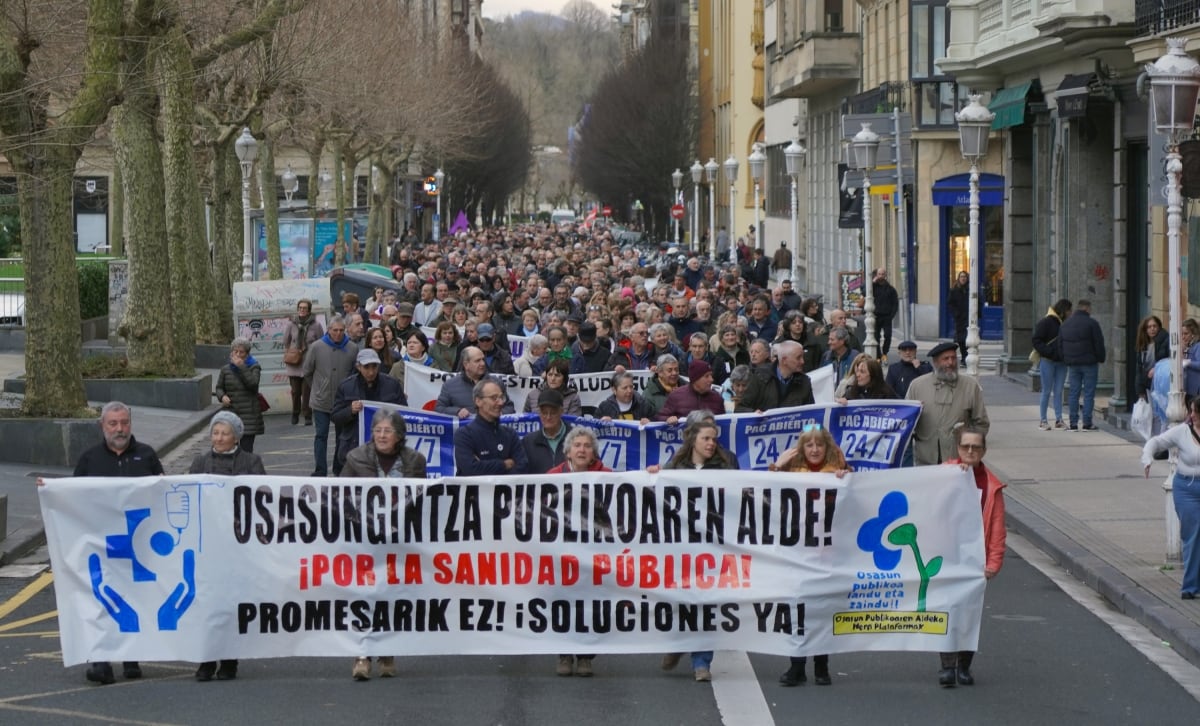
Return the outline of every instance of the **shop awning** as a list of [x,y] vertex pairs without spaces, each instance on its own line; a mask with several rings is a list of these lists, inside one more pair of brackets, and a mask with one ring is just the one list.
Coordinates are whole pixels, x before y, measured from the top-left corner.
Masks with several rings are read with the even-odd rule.
[[[938,179],[933,185],[932,192],[933,204],[937,206],[969,206],[969,174],[959,174]],[[979,183],[980,206],[1004,206],[1004,176],[981,172]]]
[[1034,82],[1031,81],[1017,86],[1002,89],[993,95],[992,101],[988,105],[989,110],[996,114],[991,127],[994,131],[1024,124],[1027,97]]
[[1058,114],[1059,118],[1073,118],[1082,117],[1086,115],[1091,82],[1095,79],[1095,73],[1085,73],[1087,74],[1066,75],[1055,93]]

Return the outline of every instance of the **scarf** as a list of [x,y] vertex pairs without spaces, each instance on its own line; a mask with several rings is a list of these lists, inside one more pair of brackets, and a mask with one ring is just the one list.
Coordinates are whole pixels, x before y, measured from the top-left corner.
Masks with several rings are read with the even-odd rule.
[[344,350],[351,340],[348,335],[345,335],[340,343],[335,343],[330,337],[328,333],[325,333],[322,337],[322,341],[331,347],[340,350]]

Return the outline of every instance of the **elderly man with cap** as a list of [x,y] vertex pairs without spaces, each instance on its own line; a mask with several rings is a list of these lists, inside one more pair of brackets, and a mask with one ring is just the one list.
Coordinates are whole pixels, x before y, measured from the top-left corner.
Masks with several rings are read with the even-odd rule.
[[[496,374],[515,375],[514,361],[506,345],[500,345],[497,329],[490,323],[482,323],[477,326],[476,335],[476,346],[483,354],[487,371]],[[459,370],[463,370],[466,348],[465,346],[458,362]]]
[[345,378],[339,385],[335,396],[331,417],[336,433],[335,456],[333,466],[334,476],[339,476],[344,465],[346,454],[359,445],[357,421],[365,401],[382,402],[406,406],[407,400],[399,381],[388,375],[380,375],[381,360],[373,349],[367,348],[359,351],[356,356],[356,372]]
[[595,322],[587,321],[579,326],[577,340],[571,345],[572,353],[570,364],[570,374],[579,374],[604,372],[607,368],[608,362],[612,352],[609,346],[604,344],[608,339],[600,340],[598,336],[598,330]]
[[957,447],[954,438],[954,430],[960,423],[975,426],[986,434],[990,427],[981,387],[975,378],[959,374],[956,343],[944,342],[935,346],[929,353],[934,370],[913,380],[907,389],[906,399],[921,402],[923,407],[915,428],[913,442],[914,461],[918,465],[938,464],[957,457]]
[[413,322],[415,306],[410,302],[401,302],[396,305],[396,310],[393,324],[393,330],[402,348],[409,336],[421,329]]
[[918,377],[932,371],[932,367],[928,361],[917,360],[917,344],[909,339],[898,344],[899,360],[889,365],[886,377],[886,382],[893,390],[899,398],[904,398],[912,381]]
[[710,411],[715,415],[721,415],[725,413],[724,401],[720,393],[713,389],[713,374],[710,365],[702,360],[695,360],[688,367],[688,384],[678,386],[668,394],[664,403],[655,416],[658,421],[665,421],[670,424],[674,424],[692,412],[701,409]]
[[567,433],[572,427],[563,420],[564,399],[559,391],[547,388],[540,392],[537,411],[541,422],[541,428],[526,434],[522,441],[528,463],[526,473],[533,474],[542,474],[565,461],[566,450],[564,443]]

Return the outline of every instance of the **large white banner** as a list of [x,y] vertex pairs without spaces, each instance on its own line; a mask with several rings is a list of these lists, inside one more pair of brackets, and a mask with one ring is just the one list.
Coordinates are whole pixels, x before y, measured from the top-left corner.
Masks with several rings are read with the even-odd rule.
[[39,491],[54,574],[64,661],[177,660],[302,656],[652,652],[727,649],[793,655],[869,650],[975,650],[985,585],[980,498],[971,476],[950,465],[834,476],[724,471],[690,471],[430,480],[191,476],[51,479]]

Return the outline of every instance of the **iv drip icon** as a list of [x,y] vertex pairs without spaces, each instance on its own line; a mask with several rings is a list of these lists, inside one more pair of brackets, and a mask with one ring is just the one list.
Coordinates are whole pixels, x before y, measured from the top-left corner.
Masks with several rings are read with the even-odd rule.
[[177,530],[178,534],[177,543],[182,541],[182,531],[187,528],[190,522],[190,498],[187,492],[175,490],[166,493],[166,510],[168,524]]

